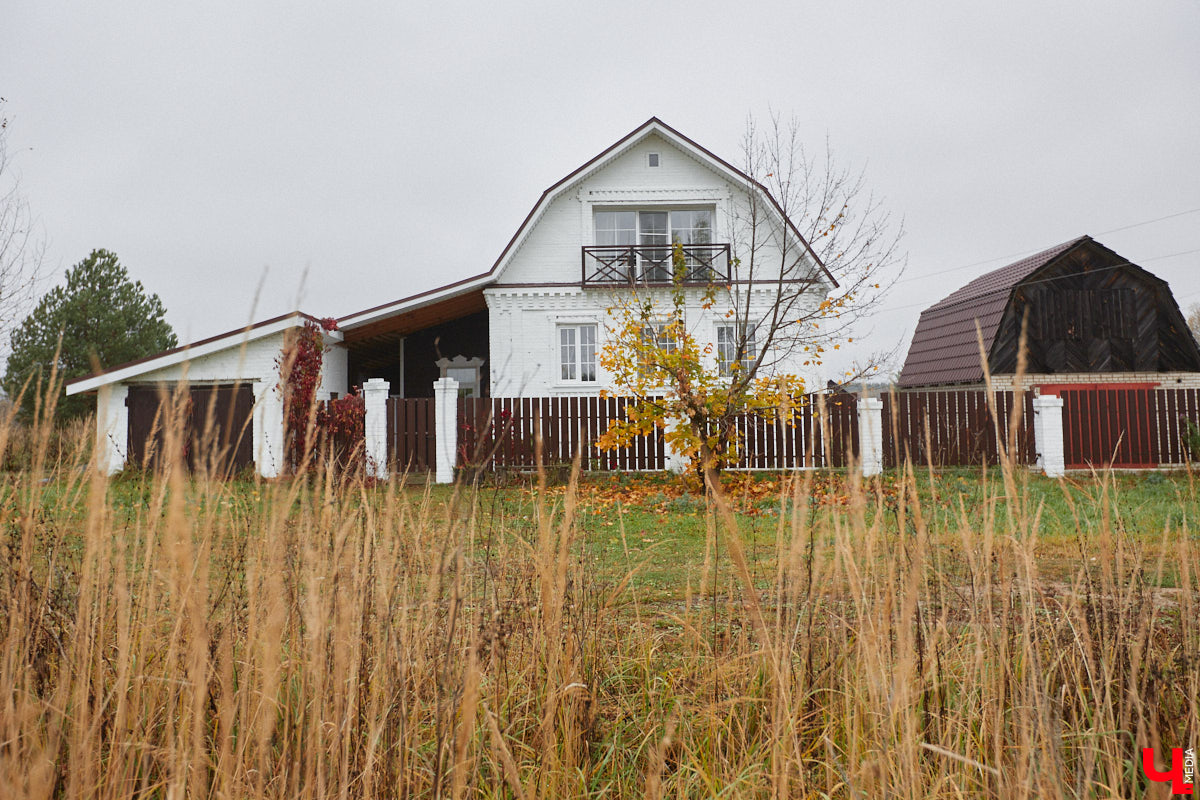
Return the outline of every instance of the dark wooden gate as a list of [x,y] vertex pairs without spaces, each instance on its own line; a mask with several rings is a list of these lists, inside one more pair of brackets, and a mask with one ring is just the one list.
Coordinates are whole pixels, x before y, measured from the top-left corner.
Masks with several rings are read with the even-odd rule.
[[[185,463],[189,469],[205,468],[213,474],[227,476],[254,464],[253,441],[253,388],[248,384],[193,385],[180,400],[182,407],[178,411]],[[127,435],[128,462],[139,467],[153,468],[161,463],[165,447],[165,429],[175,423],[173,402],[175,389],[169,386],[130,386],[126,401],[129,413]]]
[[1112,467],[1133,468],[1155,467],[1159,462],[1157,439],[1158,415],[1155,409],[1153,384],[1079,384],[1041,387],[1042,394],[1056,394],[1063,399],[1063,439],[1066,468]]
[[435,407],[433,398],[411,398],[389,397],[386,406],[388,452],[390,468],[396,471],[428,471],[435,469]]

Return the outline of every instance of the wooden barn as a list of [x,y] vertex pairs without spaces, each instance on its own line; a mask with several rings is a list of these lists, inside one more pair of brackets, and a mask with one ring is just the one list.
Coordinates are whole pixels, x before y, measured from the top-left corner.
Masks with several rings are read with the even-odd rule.
[[1027,364],[1025,384],[1043,392],[1064,386],[1108,384],[1200,388],[1200,351],[1166,282],[1085,235],[981,276],[922,312],[898,382],[901,389],[981,386],[983,379],[977,325],[996,388],[1009,389],[1016,370],[1023,323],[1026,331]]

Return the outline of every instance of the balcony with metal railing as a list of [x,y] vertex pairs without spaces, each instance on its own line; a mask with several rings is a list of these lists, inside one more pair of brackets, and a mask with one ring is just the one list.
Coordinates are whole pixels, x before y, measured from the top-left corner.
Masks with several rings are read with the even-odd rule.
[[[633,245],[629,246],[583,246],[582,251],[582,284],[584,288],[605,287],[669,286],[675,281],[673,247],[660,245]],[[682,284],[689,285],[726,284],[730,282],[730,244],[695,244],[682,246],[683,266]]]

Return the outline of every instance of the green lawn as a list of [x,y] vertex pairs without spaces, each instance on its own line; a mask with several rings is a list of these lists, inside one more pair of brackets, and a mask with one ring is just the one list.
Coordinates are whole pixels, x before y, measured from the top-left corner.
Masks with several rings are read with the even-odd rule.
[[[1112,531],[1127,538],[1143,555],[1142,562],[1151,579],[1172,586],[1176,565],[1167,562],[1158,576],[1157,556],[1164,543],[1182,534],[1197,538],[1197,482],[1186,472],[1117,473],[1106,476],[1074,474],[1059,482],[1021,470],[1016,474],[1017,494],[1035,524],[1012,523],[1000,471],[962,468],[917,472],[918,502],[925,529],[934,531],[948,570],[960,567],[960,552],[990,524],[996,536],[1036,537],[1035,549],[1039,571],[1050,580],[1070,581],[1099,548],[1101,496],[1107,492],[1113,499]],[[579,525],[583,556],[601,581],[615,582],[636,567],[636,586],[647,600],[678,600],[701,585],[707,547],[722,547],[720,538],[713,539],[703,498],[693,487],[690,492],[679,478],[661,475],[585,474],[579,489]],[[834,527],[853,513],[845,474],[814,473],[808,486],[800,475],[800,493],[809,498],[806,525],[794,518],[793,499],[782,500],[781,476],[776,474],[730,475],[725,479],[750,569],[765,584],[772,579],[778,542],[790,540],[793,530],[831,540]],[[507,530],[521,536],[534,537],[538,504],[561,513],[565,486],[550,486],[542,499],[531,485],[481,488],[474,496],[483,529]],[[899,534],[903,512],[905,533],[912,535],[916,526],[911,498],[897,498],[899,474],[889,473],[868,484],[863,513],[869,525],[877,520],[884,532]],[[438,486],[432,496],[443,504],[450,493]]]
[[[1079,473],[1058,482],[1021,470],[1016,474],[1017,494],[1037,526],[1011,523],[1000,470],[960,468],[916,473],[917,501],[925,529],[939,532],[934,540],[950,574],[961,568],[961,550],[990,525],[996,536],[1036,537],[1037,564],[1045,578],[1069,582],[1099,547],[1101,495],[1109,492],[1115,515],[1110,529],[1133,543],[1151,580],[1168,587],[1174,583],[1175,564],[1156,562],[1164,542],[1181,535],[1197,538],[1197,481],[1187,472],[1126,472],[1100,477]],[[674,475],[585,474],[579,483],[576,557],[584,559],[598,586],[614,585],[633,571],[633,596],[648,602],[677,602],[700,588],[708,562],[710,582],[728,580],[728,561],[719,550],[728,544],[717,536],[702,493]],[[773,578],[778,543],[790,541],[793,530],[828,542],[837,526],[857,512],[890,535],[912,535],[916,526],[912,497],[898,498],[899,473],[891,472],[866,484],[861,513],[854,510],[844,472],[800,474],[796,497],[808,498],[806,519],[796,520],[793,497],[781,498],[786,477],[773,473],[728,474],[725,483],[752,575],[766,586]],[[439,518],[451,509],[474,515],[476,559],[487,558],[489,536],[516,537],[532,544],[540,512],[561,519],[566,485],[550,484],[542,495],[530,475],[499,484],[488,478],[475,490],[413,484],[375,486],[367,496],[368,503],[401,502],[416,508],[425,502]],[[188,514],[239,512],[251,519],[275,488],[246,478],[187,497]],[[114,512],[134,519],[138,509],[153,505],[161,491],[146,474],[129,473],[110,483]],[[53,502],[84,515],[87,504],[65,493]],[[57,490],[51,483],[45,489],[52,497]]]

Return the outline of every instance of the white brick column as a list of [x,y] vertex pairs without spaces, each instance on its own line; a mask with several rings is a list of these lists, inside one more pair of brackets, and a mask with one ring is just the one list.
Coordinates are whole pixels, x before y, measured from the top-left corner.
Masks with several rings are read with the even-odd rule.
[[454,478],[454,469],[456,464],[458,429],[458,380],[444,376],[434,382],[435,410],[435,482],[441,484],[453,483]]
[[387,423],[386,418],[388,397],[390,389],[389,381],[381,378],[371,378],[363,384],[365,415],[364,424],[365,440],[364,444],[367,475],[382,480],[387,480],[389,476],[388,463]]
[[128,394],[128,387],[123,384],[109,384],[99,387],[96,420],[96,467],[107,475],[112,475],[120,471],[125,465],[127,458],[128,428],[128,409],[126,405]]
[[1052,395],[1042,395],[1033,399],[1034,418],[1035,447],[1037,454],[1037,465],[1047,477],[1061,477],[1065,472],[1065,458],[1063,436],[1063,401],[1060,397]]
[[273,478],[282,474],[285,464],[285,436],[284,403],[276,381],[268,379],[256,381],[254,387],[255,406],[253,428],[253,441],[256,470],[263,478]]
[[857,404],[857,418],[860,452],[860,464],[863,477],[881,474],[883,470],[882,400],[877,398],[860,397]]

